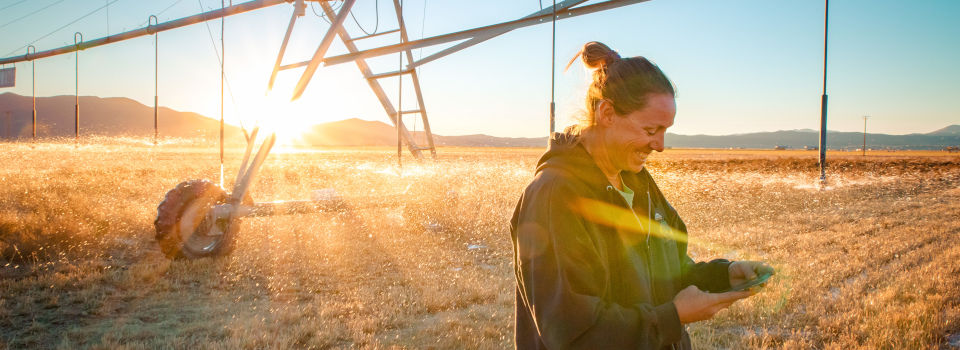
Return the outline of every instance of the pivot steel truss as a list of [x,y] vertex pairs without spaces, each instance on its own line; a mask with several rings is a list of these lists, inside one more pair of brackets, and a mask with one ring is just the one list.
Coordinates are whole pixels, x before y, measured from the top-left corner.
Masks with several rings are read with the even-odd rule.
[[[381,103],[388,116],[395,127],[399,129],[399,133],[403,142],[411,153],[418,158],[423,158],[423,150],[430,150],[431,156],[436,157],[436,151],[422,94],[416,69],[406,69],[397,71],[374,74],[363,58],[354,60],[368,84]],[[326,2],[319,2],[325,14],[332,19],[331,26],[325,35],[312,60],[305,64],[307,68],[297,85],[294,94],[294,99],[299,98],[319,66],[334,37],[338,36],[351,53],[360,52],[354,42],[364,39],[388,34],[399,33],[402,40],[407,41],[406,27],[402,25],[397,29],[362,37],[352,38],[342,24],[356,0],[345,0],[338,13],[334,13],[333,8]],[[418,104],[417,108],[402,111],[398,111],[385,92],[380,82],[382,78],[395,77],[406,74],[411,77]],[[279,70],[290,69],[280,65],[297,18],[304,15],[305,6],[302,0],[298,0],[296,4],[268,85],[268,91],[272,88]],[[406,114],[419,115],[422,121],[427,142],[426,146],[418,145],[413,136],[405,126],[402,117]],[[393,0],[399,24],[403,20],[401,14],[399,0]],[[413,56],[411,50],[404,50],[408,62],[412,62]]]
[[[325,15],[332,19],[331,24],[312,60],[283,65],[282,60],[297,17],[303,16],[305,6],[301,0],[297,0],[292,16],[268,85],[269,92],[279,71],[302,67],[307,67],[294,90],[293,99],[299,99],[319,67],[351,62],[355,62],[382,105],[405,145],[414,156],[421,158],[423,150],[430,150],[433,157],[437,156],[416,68],[424,64],[519,28],[550,22],[555,14],[557,20],[569,18],[637,3],[645,2],[650,0],[611,0],[591,5],[572,8],[588,0],[566,0],[517,20],[413,41],[409,41],[401,10],[400,0],[392,0],[400,28],[353,39],[342,25],[356,0],[345,0],[336,14],[326,1],[319,1]],[[379,79],[410,74],[418,104],[415,109],[398,111],[384,91]],[[382,56],[401,52],[406,58],[407,65],[399,70],[373,74],[365,59]],[[399,32],[400,43],[361,51],[355,46],[355,41]],[[427,146],[419,146],[405,126],[402,117],[406,114],[419,115],[423,122]],[[466,40],[415,62],[411,50],[437,45]],[[350,53],[329,57],[325,57],[334,36],[339,36]]]
[[[254,0],[240,4],[188,17],[157,24],[152,23],[147,27],[41,52],[29,52],[25,55],[0,58],[0,64],[6,64],[27,61],[69,53],[173,29],[284,3],[293,3],[294,9],[285,37],[268,84],[268,91],[272,88],[278,71],[301,67],[307,67],[294,89],[293,100],[301,96],[320,65],[328,66],[350,62],[355,62],[412,154],[420,159],[423,150],[430,150],[432,156],[437,155],[427,116],[416,68],[424,64],[519,28],[570,18],[644,2],[650,0],[607,0],[594,4],[576,7],[588,0],[565,0],[516,20],[477,28],[410,41],[403,23],[400,0],[392,0],[400,28],[365,36],[351,37],[344,27],[343,23],[356,0],[345,0],[336,14],[327,0]],[[297,17],[305,15],[306,1],[318,2],[332,22],[311,60],[283,65],[282,60]],[[418,104],[415,109],[397,111],[380,84],[379,79],[409,74],[415,90]],[[406,57],[407,65],[398,71],[373,73],[365,59],[402,52]],[[419,146],[404,125],[402,119],[403,114],[419,115],[422,120],[427,142],[426,146]],[[359,50],[354,43],[360,40],[397,33],[400,43],[363,50]],[[451,43],[462,41],[427,57],[414,61],[411,50]],[[326,57],[327,50],[337,36],[350,52],[344,54]]]

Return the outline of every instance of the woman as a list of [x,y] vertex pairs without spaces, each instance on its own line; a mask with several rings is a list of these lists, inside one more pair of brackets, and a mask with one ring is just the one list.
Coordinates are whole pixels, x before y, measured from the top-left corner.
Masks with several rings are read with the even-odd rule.
[[538,163],[535,177],[522,196],[511,220],[517,286],[516,344],[518,349],[590,348],[594,349],[659,348],[690,349],[690,340],[682,324],[705,320],[737,300],[752,296],[752,291],[717,293],[753,278],[773,270],[760,262],[718,260],[696,263],[686,255],[686,227],[643,166],[648,155],[654,151],[663,152],[665,130],[673,125],[676,112],[674,86],[658,67],[643,57],[622,58],[603,43],[589,42],[571,62],[579,57],[594,73],[586,98],[586,115],[581,124],[551,136],[549,147]]

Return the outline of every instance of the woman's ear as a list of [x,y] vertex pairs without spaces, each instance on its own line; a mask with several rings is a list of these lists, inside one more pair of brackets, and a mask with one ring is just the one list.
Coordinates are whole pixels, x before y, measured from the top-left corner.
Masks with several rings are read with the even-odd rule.
[[597,108],[595,110],[595,123],[599,126],[604,127],[608,127],[612,125],[613,120],[616,116],[616,113],[610,101],[605,99],[598,100]]

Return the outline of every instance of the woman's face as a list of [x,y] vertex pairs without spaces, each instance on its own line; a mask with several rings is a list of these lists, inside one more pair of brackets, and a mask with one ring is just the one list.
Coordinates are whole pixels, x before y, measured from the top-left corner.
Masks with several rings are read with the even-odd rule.
[[669,94],[649,94],[646,106],[625,116],[619,116],[615,115],[609,118],[609,125],[606,129],[605,136],[605,144],[611,165],[620,170],[635,172],[642,170],[646,159],[654,151],[662,152],[664,148],[664,136],[667,129],[673,125],[676,112],[675,98]]

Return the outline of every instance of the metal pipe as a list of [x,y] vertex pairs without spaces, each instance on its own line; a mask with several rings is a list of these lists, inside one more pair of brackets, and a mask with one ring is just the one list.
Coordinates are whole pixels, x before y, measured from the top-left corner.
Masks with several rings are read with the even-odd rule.
[[[158,143],[158,45],[159,45],[158,41],[159,35],[155,33],[155,97],[154,120],[155,133],[154,144],[157,145]],[[154,25],[154,21],[158,23],[158,18],[154,15],[148,16],[148,28]]]
[[243,13],[263,8],[286,3],[288,0],[255,0],[225,8],[214,10],[196,15],[162,23],[152,27],[137,29],[85,42],[81,46],[70,45],[33,54],[28,58],[24,56],[13,56],[0,59],[0,64],[13,63],[65,54],[76,51],[148,35],[163,31],[174,29],[224,17]]
[[[78,70],[79,64],[78,62],[79,58],[79,49],[80,45],[83,41],[82,33],[76,31],[75,36],[75,45],[78,50],[75,57],[75,72],[76,94],[75,117],[75,142],[79,145],[79,120],[80,116],[79,103],[79,80],[78,82],[79,68]],[[79,36],[79,43],[77,40],[77,36]]]
[[299,11],[295,8],[292,15],[284,38],[279,51],[278,56],[276,60],[274,68],[272,72],[268,83],[267,92],[268,93],[271,91],[274,85],[276,77],[280,69],[283,57],[294,27],[297,17]]
[[265,139],[254,159],[244,173],[244,175],[240,182],[234,186],[234,192],[232,193],[228,203],[235,206],[239,205],[244,197],[246,192],[249,188],[253,179],[257,174],[274,143],[276,139],[275,132]]
[[[491,32],[491,33],[482,36],[478,36],[464,42],[457,44],[414,62],[408,64],[408,67],[413,68],[443,57],[453,53],[475,45],[503,34],[508,33],[510,29]],[[557,11],[561,11],[585,2],[587,0],[568,0],[555,4]],[[523,18],[534,17],[538,17],[548,13],[556,13],[551,9],[541,9],[541,10]]]
[[[32,134],[33,142],[36,143],[36,121],[37,117],[36,108],[35,78],[35,61],[31,60],[32,76]],[[27,49],[27,55],[29,55],[36,52],[36,48],[32,45],[29,45]],[[29,51],[33,48],[33,52]]]
[[[401,44],[390,45],[326,58],[321,60],[325,67],[354,61],[360,59],[382,56],[408,50],[432,46],[487,35],[506,29],[506,31],[539,24],[553,16],[548,13],[542,15],[530,17],[488,26],[411,41]],[[575,17],[644,2],[650,0],[609,0],[604,2],[567,10],[558,14],[558,20]],[[304,66],[314,61],[306,61],[281,67],[281,69],[289,69]]]
[[247,145],[242,162],[235,181],[234,186],[234,193],[236,190],[236,185],[243,179],[249,160],[252,149],[255,143],[259,128],[258,126],[255,126],[251,133],[250,137],[247,137]]
[[555,68],[556,38],[556,12],[557,8],[556,4],[556,0],[553,2],[552,25],[552,40],[551,63],[551,96],[549,120],[549,130],[548,139],[555,131]]
[[[398,173],[402,176],[402,142],[401,131],[403,110],[402,107],[402,74],[398,76],[398,91],[397,124],[397,144],[398,166]],[[402,3],[398,0],[394,0],[395,7],[397,10],[397,16],[400,33],[400,44],[403,44],[405,36],[404,27],[404,23],[402,15]],[[399,66],[398,70],[403,71],[403,53],[401,52],[399,56]]]
[[395,30],[391,30],[373,34],[354,38],[348,40],[350,41],[357,41],[371,38],[390,34],[399,32],[399,29],[393,29]]
[[863,152],[863,156],[865,156],[866,149],[865,144],[866,138],[866,134],[867,120],[869,117],[870,116],[865,116],[863,117],[864,121],[864,125],[863,140],[863,146],[862,150]]
[[349,13],[356,0],[344,0],[337,16],[332,20],[331,25],[321,42],[311,61],[307,65],[307,67],[297,84],[294,90],[293,95],[291,100],[296,100],[301,97],[307,85],[319,67],[326,53],[338,31],[342,26],[345,19]]
[[826,177],[825,173],[826,163],[826,156],[827,120],[827,107],[828,97],[826,92],[827,76],[827,58],[828,20],[829,0],[825,0],[824,40],[824,59],[823,82],[823,90],[821,104],[821,117],[820,140],[819,157],[820,179],[819,179],[821,188],[826,187]]
[[[226,54],[225,50],[224,41],[225,32],[224,30],[225,22],[223,17],[221,17],[221,53],[222,51],[221,60],[221,75],[220,80],[221,86],[220,117],[220,136],[219,141],[221,170],[220,179],[220,187],[224,186],[223,180],[224,176],[224,126],[224,94],[225,62],[225,58]],[[226,3],[222,0],[222,9],[225,8],[224,4]]]

